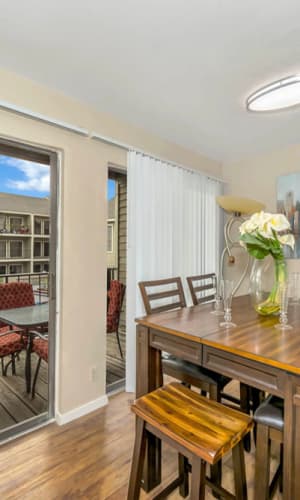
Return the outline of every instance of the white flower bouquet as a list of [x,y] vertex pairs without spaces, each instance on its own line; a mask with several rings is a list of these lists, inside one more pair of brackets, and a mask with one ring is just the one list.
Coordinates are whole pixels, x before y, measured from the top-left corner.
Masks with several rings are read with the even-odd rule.
[[291,227],[286,217],[282,214],[273,214],[262,212],[254,214],[240,226],[240,242],[243,247],[247,249],[248,253],[256,259],[264,259],[268,254],[273,257],[275,265],[275,283],[268,298],[260,304],[257,304],[255,308],[257,312],[263,315],[276,314],[279,310],[279,288],[280,284],[286,281],[286,265],[283,250],[283,245],[289,245],[293,250],[295,242],[294,237],[291,233]]

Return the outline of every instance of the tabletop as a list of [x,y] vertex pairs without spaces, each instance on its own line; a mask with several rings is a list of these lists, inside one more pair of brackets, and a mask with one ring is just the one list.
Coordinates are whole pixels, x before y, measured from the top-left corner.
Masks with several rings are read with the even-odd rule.
[[275,328],[279,320],[278,316],[263,317],[258,315],[252,307],[250,296],[235,297],[232,304],[232,319],[238,326],[228,329],[219,326],[222,317],[211,314],[214,306],[210,304],[188,307],[164,313],[154,314],[137,319],[137,323],[152,329],[167,333],[219,349],[250,359],[265,363],[296,374],[300,375],[300,305],[292,305],[289,309],[289,323],[293,326],[292,330],[282,331]]
[[25,328],[29,328],[40,325],[44,325],[48,323],[49,319],[49,305],[50,304],[46,303],[30,306],[11,309],[0,310],[0,321],[9,325],[13,325]]

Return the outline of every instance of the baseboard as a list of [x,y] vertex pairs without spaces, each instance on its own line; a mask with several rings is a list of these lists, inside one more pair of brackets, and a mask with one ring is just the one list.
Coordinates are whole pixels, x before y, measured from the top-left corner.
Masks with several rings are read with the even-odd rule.
[[106,406],[108,403],[108,399],[107,395],[103,395],[95,400],[89,402],[81,406],[62,414],[59,412],[56,413],[56,421],[58,425],[62,425],[66,424],[100,408]]

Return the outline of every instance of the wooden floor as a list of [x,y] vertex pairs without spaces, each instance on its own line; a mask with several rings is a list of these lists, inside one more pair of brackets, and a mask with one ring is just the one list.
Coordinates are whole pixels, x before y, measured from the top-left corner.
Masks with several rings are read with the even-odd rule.
[[[47,411],[48,407],[48,365],[42,362],[36,387],[36,394],[34,399],[26,393],[24,376],[25,352],[20,353],[20,360],[16,362],[16,375],[12,375],[10,367],[8,370],[8,375],[4,378],[0,373],[0,441],[1,439],[1,432],[7,429],[17,423],[24,421]],[[107,378],[108,388],[113,387],[115,383],[125,379],[125,360],[121,359],[115,334],[111,334],[107,336]],[[120,338],[123,351],[125,354],[125,333],[120,332]],[[34,375],[37,359],[33,353],[32,358],[32,372]]]
[[[1,431],[15,424],[26,420],[41,413],[46,412],[48,407],[48,388],[47,377],[48,375],[47,364],[42,362],[36,388],[36,395],[34,399],[26,393],[25,386],[24,370],[25,358],[25,352],[20,353],[20,360],[16,362],[16,375],[12,375],[9,367],[7,377],[0,376],[0,439],[1,437]],[[37,360],[37,355],[32,355],[32,369],[34,374]]]
[[122,351],[124,355],[124,359],[121,358],[117,341],[116,335],[115,333],[107,334],[107,342],[106,365],[106,380],[107,390],[109,391],[110,387],[114,388],[114,384],[115,384],[122,380],[125,382],[125,371],[126,341],[126,337],[125,332],[120,332],[120,340],[122,348]]
[[[0,447],[0,500],[122,500],[126,497],[134,435],[134,417],[130,411],[130,404],[133,394],[121,393],[111,397],[108,406],[76,421],[61,427],[53,424]],[[166,445],[163,449],[163,472],[164,484],[176,476],[177,454]],[[249,489],[249,500],[260,500],[253,498],[254,452],[246,455],[247,476]],[[231,490],[233,483],[232,464],[231,457],[227,455],[223,462],[223,484]],[[173,500],[181,498],[176,490],[169,498]],[[153,492],[149,496],[142,492],[141,499],[152,498]],[[210,500],[214,498],[208,490],[205,498]],[[281,496],[277,493],[274,498],[278,500]],[[272,462],[273,468],[275,464],[274,458]]]

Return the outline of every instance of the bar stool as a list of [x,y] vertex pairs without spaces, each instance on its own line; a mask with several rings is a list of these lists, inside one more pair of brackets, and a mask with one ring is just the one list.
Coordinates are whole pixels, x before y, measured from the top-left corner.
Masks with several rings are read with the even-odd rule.
[[[191,500],[204,500],[206,483],[219,495],[228,498],[235,498],[239,500],[247,500],[247,492],[243,446],[241,439],[253,428],[253,421],[251,417],[238,411],[224,406],[217,402],[208,399],[194,392],[178,383],[174,382],[158,389],[136,400],[132,406],[132,411],[137,415],[136,433],[127,500],[138,500],[140,491],[147,436],[150,433],[167,443],[177,450],[181,456],[187,457],[192,467]],[[225,454],[232,450],[235,490],[235,497],[222,487],[214,484],[205,476],[206,463],[213,465],[220,461]],[[163,498],[186,480],[183,473],[169,485],[153,499]]]
[[[282,466],[283,444],[284,412],[284,406],[283,399],[271,395],[259,406],[254,415],[254,420],[257,426],[256,437],[255,479],[255,498],[262,500],[267,500],[273,496],[276,487],[279,482],[279,487],[282,491]],[[280,443],[280,463],[270,484],[270,449],[272,440]]]

